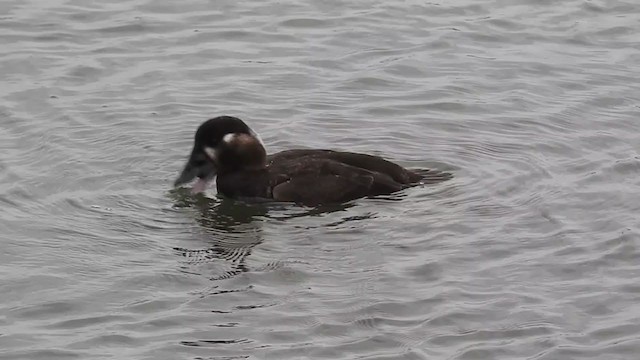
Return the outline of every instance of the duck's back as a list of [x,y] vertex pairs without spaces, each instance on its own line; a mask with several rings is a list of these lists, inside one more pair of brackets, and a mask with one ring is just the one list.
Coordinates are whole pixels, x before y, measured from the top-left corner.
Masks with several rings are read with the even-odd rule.
[[377,156],[359,153],[312,149],[298,149],[296,150],[287,150],[268,156],[267,160],[269,164],[284,164],[290,161],[301,161],[305,159],[319,159],[330,160],[357,168],[371,171],[386,175],[390,177],[396,182],[400,184],[410,184],[419,182],[423,176],[406,169],[394,163]]

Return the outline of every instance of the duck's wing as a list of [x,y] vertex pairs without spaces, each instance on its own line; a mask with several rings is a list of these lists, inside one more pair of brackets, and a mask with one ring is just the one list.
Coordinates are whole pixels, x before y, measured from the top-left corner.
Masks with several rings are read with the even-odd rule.
[[361,168],[330,159],[315,157],[311,156],[279,161],[272,166],[270,173],[271,178],[275,180],[271,182],[273,199],[284,201],[291,201],[311,205],[343,202],[362,197],[392,193],[400,190],[407,186],[394,181],[389,175]]
[[305,159],[319,159],[330,160],[354,167],[389,176],[394,181],[401,184],[413,184],[418,182],[422,179],[421,175],[406,169],[399,165],[377,156],[359,153],[316,149],[297,149],[293,150],[288,150],[273,154],[268,157],[269,162],[275,164],[295,160],[299,162]]
[[339,152],[335,151],[325,155],[330,159],[359,168],[386,175],[393,179],[396,182],[402,184],[410,184],[419,182],[422,177],[410,170],[406,169],[399,165],[378,156],[358,153],[346,152]]
[[292,202],[312,206],[324,204],[340,203],[367,196],[374,182],[373,176],[365,175],[357,175],[348,177],[332,174],[327,174],[323,175],[310,175],[294,177],[273,187],[272,192],[273,199],[277,201]]
[[290,149],[271,154],[267,156],[267,164],[276,164],[293,160],[299,160],[305,158],[327,158],[327,155],[335,151],[330,150],[318,149]]

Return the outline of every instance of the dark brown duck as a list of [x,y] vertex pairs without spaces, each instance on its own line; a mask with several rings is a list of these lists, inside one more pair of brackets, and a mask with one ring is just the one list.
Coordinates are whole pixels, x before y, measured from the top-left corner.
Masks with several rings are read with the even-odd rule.
[[251,128],[238,118],[229,116],[221,116],[205,121],[196,132],[193,149],[185,167],[181,174],[175,182],[175,187],[199,178],[191,190],[195,193],[204,191],[210,182],[217,176],[217,189],[220,194],[233,198],[262,198],[313,206],[324,204],[341,203],[363,197],[390,194],[421,183],[427,175],[432,180],[442,181],[450,178],[450,174],[429,171],[419,174],[377,156],[342,151],[300,149],[284,151],[267,156],[266,152],[261,140]]

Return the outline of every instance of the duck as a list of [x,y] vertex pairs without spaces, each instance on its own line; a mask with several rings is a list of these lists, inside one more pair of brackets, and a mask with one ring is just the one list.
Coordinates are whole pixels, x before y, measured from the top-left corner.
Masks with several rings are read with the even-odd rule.
[[218,193],[226,197],[238,199],[260,199],[268,201],[294,203],[307,206],[314,206],[345,203],[356,199],[381,195],[389,195],[419,184],[425,179],[446,180],[452,176],[446,173],[429,171],[421,173],[410,170],[378,156],[352,152],[321,149],[291,149],[268,155],[263,142],[257,133],[238,117],[224,115],[209,119],[202,123],[196,131],[192,150],[182,171],[174,183],[175,188],[197,179],[190,191],[194,194],[204,192],[215,178]]

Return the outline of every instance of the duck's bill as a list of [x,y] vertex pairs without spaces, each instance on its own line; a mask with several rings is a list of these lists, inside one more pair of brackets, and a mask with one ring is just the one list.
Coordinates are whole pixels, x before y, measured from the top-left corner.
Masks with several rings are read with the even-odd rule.
[[184,168],[181,173],[175,181],[173,186],[177,187],[188,183],[197,178],[197,180],[192,187],[192,193],[199,193],[205,191],[208,186],[213,180],[216,174],[216,168],[212,162],[201,159],[201,155],[192,153]]
[[183,170],[177,179],[176,179],[174,183],[174,187],[177,187],[185,184],[188,183],[194,179],[197,175],[197,169],[189,163],[187,163]]

